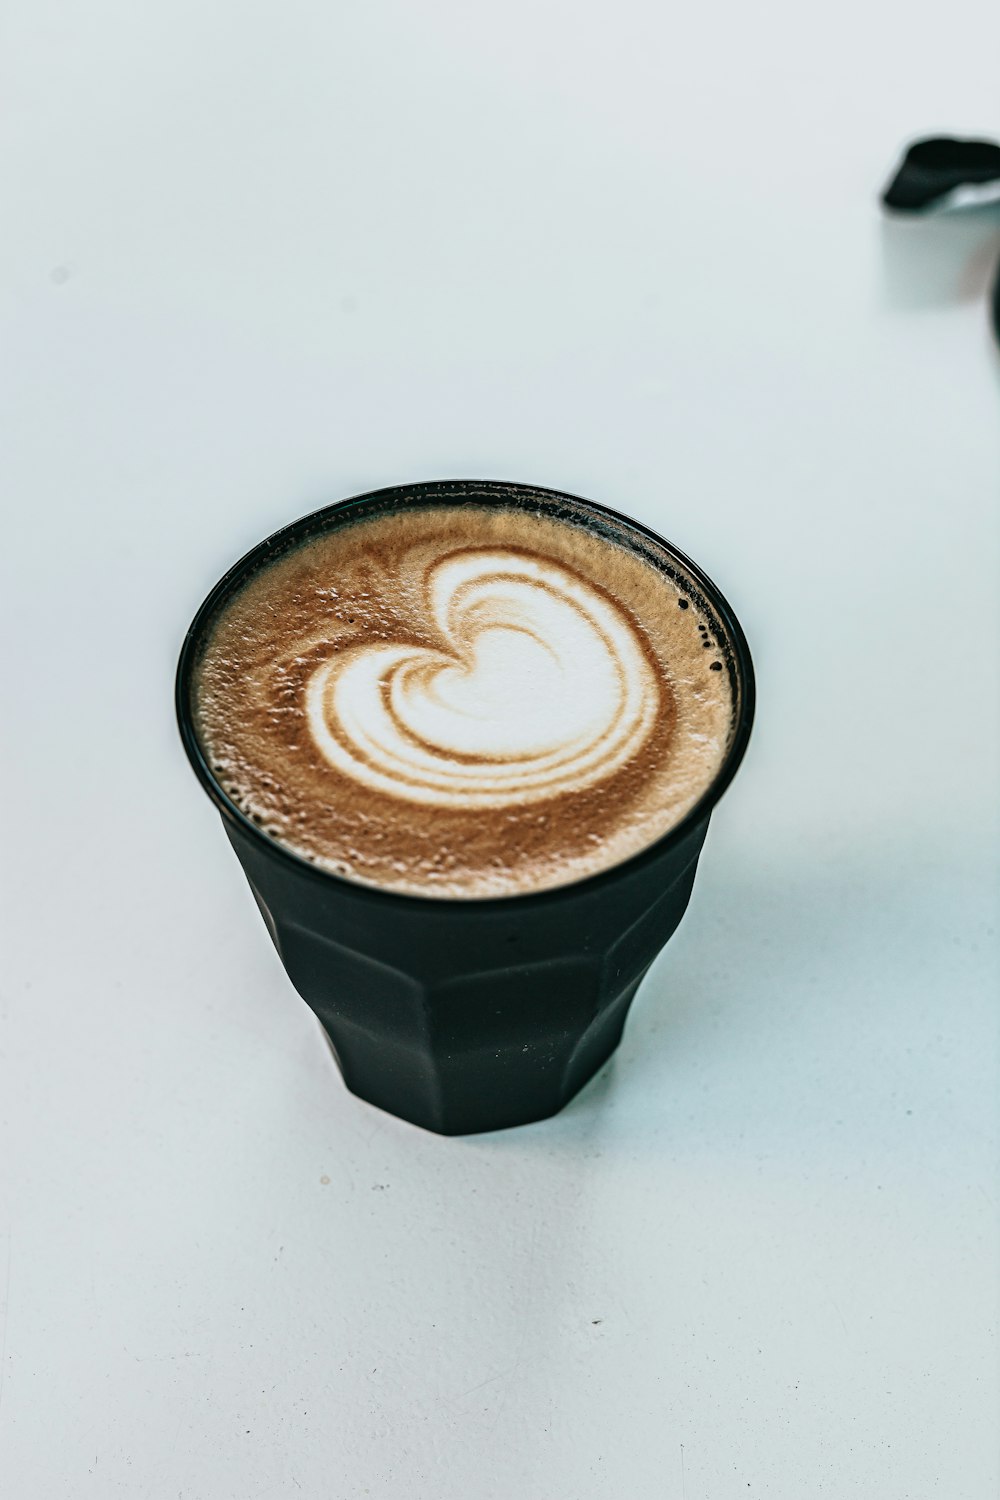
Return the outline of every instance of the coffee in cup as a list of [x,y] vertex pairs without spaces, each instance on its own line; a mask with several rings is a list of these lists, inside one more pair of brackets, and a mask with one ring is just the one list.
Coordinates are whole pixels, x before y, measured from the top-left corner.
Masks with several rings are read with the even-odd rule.
[[638,981],[684,911],[711,810],[742,758],[754,709],[752,667],[741,629],[714,585],[670,544],[607,508],[530,486],[451,481],[375,492],[307,516],[254,549],[213,590],[188,633],[178,674],[178,713],[188,755],[217,805],[292,981],[320,1016],[349,1086],[371,1102],[450,1134],[520,1122],[558,1109],[614,1048]]

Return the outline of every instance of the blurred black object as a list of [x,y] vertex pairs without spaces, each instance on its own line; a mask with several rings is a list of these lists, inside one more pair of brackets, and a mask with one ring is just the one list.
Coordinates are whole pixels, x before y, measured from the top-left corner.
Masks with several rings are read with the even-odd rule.
[[[954,206],[961,189],[967,190],[961,197],[961,207],[1000,201],[1000,143],[983,140],[966,140],[950,137],[931,137],[913,142],[907,149],[900,166],[880,197],[883,207],[897,213],[920,215]],[[1000,345],[1000,267],[999,263],[992,284],[990,314],[995,337]]]
[[883,206],[897,212],[920,213],[942,206],[942,200],[959,188],[974,188],[997,183],[996,193],[987,196],[1000,198],[1000,144],[983,140],[964,140],[948,137],[934,137],[916,141],[910,145],[895,175],[882,194]]

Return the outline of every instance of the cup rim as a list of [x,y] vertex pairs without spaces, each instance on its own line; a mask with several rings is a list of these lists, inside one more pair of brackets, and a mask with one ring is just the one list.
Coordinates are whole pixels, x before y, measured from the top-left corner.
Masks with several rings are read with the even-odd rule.
[[[716,584],[684,552],[643,523],[612,508],[565,491],[515,481],[452,479],[381,487],[321,507],[282,526],[251,548],[224,573],[199,606],[182,642],[175,678],[175,709],[181,740],[195,775],[223,817],[257,842],[268,854],[332,890],[360,899],[369,898],[413,913],[422,906],[429,914],[453,906],[497,910],[530,903],[555,903],[585,892],[596,894],[607,885],[654,863],[707,819],[731,783],[743,759],[753,725],[756,701],[755,676],[748,643],[736,614]],[[650,844],[607,869],[545,889],[482,897],[419,895],[352,880],[310,861],[267,833],[231,800],[214,776],[199,741],[193,719],[193,673],[206,629],[222,604],[248,576],[273,555],[278,556],[306,538],[310,531],[323,532],[334,518],[359,506],[412,499],[444,503],[487,497],[570,503],[634,532],[664,550],[699,587],[718,616],[731,647],[739,704],[730,744],[717,774],[682,819]]]

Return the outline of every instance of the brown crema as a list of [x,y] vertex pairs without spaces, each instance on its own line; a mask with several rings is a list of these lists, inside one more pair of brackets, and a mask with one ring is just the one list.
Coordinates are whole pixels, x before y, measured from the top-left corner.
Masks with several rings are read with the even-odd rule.
[[263,566],[221,606],[206,639],[194,679],[196,733],[213,775],[233,803],[270,835],[298,855],[350,880],[409,894],[460,899],[523,894],[559,886],[609,869],[653,842],[679,822],[708,788],[722,765],[732,731],[733,703],[725,640],[718,624],[666,552],[599,515],[587,525],[533,508],[486,501],[431,505],[413,501],[363,519],[342,519]]

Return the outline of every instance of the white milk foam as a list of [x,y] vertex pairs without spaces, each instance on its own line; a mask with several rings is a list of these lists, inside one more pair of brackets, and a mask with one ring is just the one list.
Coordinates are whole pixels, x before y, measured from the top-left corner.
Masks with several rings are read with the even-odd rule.
[[584,789],[614,775],[647,741],[661,704],[656,674],[631,623],[603,592],[551,560],[501,549],[464,550],[433,565],[426,578],[426,613],[448,650],[433,650],[421,645],[365,643],[331,656],[313,673],[306,690],[306,716],[314,744],[333,767],[365,788],[407,801],[456,809],[514,807]]

